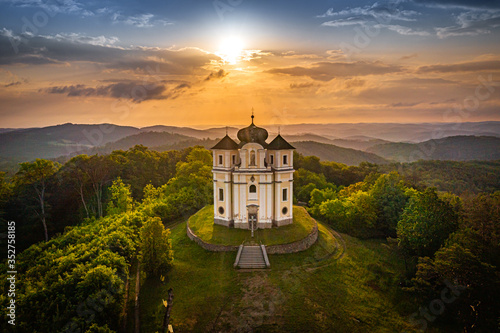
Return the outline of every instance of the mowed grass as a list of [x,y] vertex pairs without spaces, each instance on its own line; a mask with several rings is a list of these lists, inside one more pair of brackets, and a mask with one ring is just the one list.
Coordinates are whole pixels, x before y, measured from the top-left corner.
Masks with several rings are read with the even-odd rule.
[[252,240],[250,230],[229,228],[222,226],[213,224],[213,205],[208,205],[195,214],[189,220],[189,225],[192,231],[203,240],[208,243],[224,245],[239,245],[245,242],[250,242],[261,243],[267,245],[284,244],[294,242],[304,238],[310,233],[314,225],[314,221],[305,210],[303,207],[293,206],[294,222],[291,224],[277,228],[265,229],[259,229],[254,232],[254,237]]
[[[140,299],[141,311],[141,331],[146,333],[159,331],[164,310],[161,300],[166,298],[168,288],[172,287],[175,294],[171,317],[175,332],[402,332],[416,332],[407,320],[409,315],[425,305],[413,302],[398,286],[404,272],[404,261],[382,240],[361,240],[345,235],[340,239],[331,233],[330,229],[319,223],[319,240],[309,250],[294,254],[270,255],[271,270],[243,272],[233,268],[236,253],[214,253],[203,250],[187,238],[185,222],[171,229],[174,252],[174,265],[163,284],[158,278],[146,280],[142,287]],[[430,322],[428,332],[439,332]]]

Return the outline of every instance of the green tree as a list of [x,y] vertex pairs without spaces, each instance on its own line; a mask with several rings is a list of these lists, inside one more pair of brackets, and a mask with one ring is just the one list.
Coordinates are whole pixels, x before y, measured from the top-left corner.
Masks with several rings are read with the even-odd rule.
[[41,220],[44,230],[45,241],[48,241],[48,230],[46,220],[46,191],[48,178],[54,175],[57,171],[60,165],[50,160],[41,159],[37,159],[33,162],[29,162],[21,163],[19,171],[14,175],[14,181],[17,186],[21,186],[25,185],[33,188],[37,200],[39,205],[39,210],[34,210]]
[[141,261],[144,271],[149,274],[156,275],[163,273],[171,266],[173,259],[173,252],[170,237],[170,230],[164,228],[160,218],[154,217],[146,221],[140,231],[140,245]]
[[122,179],[119,176],[112,184],[109,188],[110,198],[107,209],[107,213],[110,215],[123,213],[131,210],[133,206],[133,199],[131,193],[130,186],[123,183]]
[[418,192],[413,196],[410,199],[402,214],[397,226],[397,231],[398,243],[400,247],[406,254],[420,256],[431,256],[435,253],[448,237],[453,232],[458,228],[458,216],[450,204],[441,200],[434,189],[428,189],[423,192]]
[[380,175],[376,180],[370,192],[371,196],[373,197],[377,210],[377,228],[383,232],[387,236],[395,237],[398,222],[408,199],[407,195],[405,193],[405,187],[399,174],[395,172],[390,172],[392,173]]

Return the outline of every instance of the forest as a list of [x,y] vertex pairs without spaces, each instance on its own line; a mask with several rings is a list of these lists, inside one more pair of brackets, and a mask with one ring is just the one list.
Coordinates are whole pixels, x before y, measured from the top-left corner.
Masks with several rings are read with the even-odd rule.
[[[197,210],[212,202],[212,158],[210,152],[202,147],[191,147],[177,151],[158,152],[139,145],[125,151],[117,150],[105,155],[78,155],[63,164],[43,159],[22,163],[13,177],[0,173],[0,222],[6,231],[8,221],[16,221],[17,277],[17,328],[19,332],[118,332],[122,326],[131,269],[139,263],[143,273],[149,276],[166,276],[175,257],[175,249],[170,242],[168,226],[186,219]],[[452,299],[438,320],[452,325],[462,332],[491,332],[499,329],[500,319],[500,167],[500,161],[478,162],[420,161],[411,163],[379,165],[365,162],[355,166],[323,161],[313,156],[304,156],[296,153],[294,157],[294,199],[298,205],[304,205],[312,216],[340,232],[363,239],[387,239],[392,251],[400,253],[407,269],[399,284],[403,291],[424,301],[431,300],[448,288]],[[4,294],[0,298],[2,316],[6,316],[8,298]],[[426,321],[418,315],[411,319],[424,331]],[[6,264],[4,260],[1,278],[7,290]],[[0,327],[7,328],[5,320]]]

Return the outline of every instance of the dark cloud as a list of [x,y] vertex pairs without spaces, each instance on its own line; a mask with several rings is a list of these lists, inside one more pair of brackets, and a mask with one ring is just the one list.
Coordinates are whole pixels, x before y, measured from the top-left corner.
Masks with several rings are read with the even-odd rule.
[[453,64],[444,64],[434,65],[422,66],[417,69],[417,73],[447,73],[460,72],[483,71],[495,71],[500,70],[500,60],[491,60],[487,61],[475,61]]
[[356,76],[373,75],[378,75],[402,71],[402,66],[388,65],[378,61],[372,62],[356,61],[358,62],[318,62],[307,68],[299,66],[284,68],[275,68],[265,71],[266,73],[277,74],[284,74],[292,76],[307,76],[315,80],[322,81],[329,81],[336,77]]
[[50,94],[64,94],[69,97],[106,97],[130,99],[137,103],[147,100],[151,100],[172,99],[177,97],[182,88],[175,88],[170,91],[165,91],[167,90],[165,85],[157,84],[144,84],[140,81],[135,82],[123,82],[94,87],[90,87],[82,84],[66,86],[55,86],[42,89],[39,91]]
[[307,82],[303,83],[291,83],[290,86],[291,89],[303,89],[305,88],[316,87],[320,85],[310,82]]
[[205,81],[208,81],[214,79],[219,79],[223,78],[229,74],[222,69],[218,70],[220,71],[213,72],[208,75],[205,79]]
[[19,85],[23,84],[22,83],[21,81],[15,81],[17,82],[8,83],[10,84],[5,84],[4,87],[9,87]]
[[346,80],[344,83],[344,87],[347,89],[361,87],[365,85],[366,84],[366,80],[363,80],[355,78],[354,79]]
[[94,62],[110,69],[134,71],[149,75],[162,74],[181,75],[204,74],[209,71],[203,68],[214,60],[218,60],[217,56],[196,48],[186,48],[178,50],[170,50],[155,48],[133,48],[127,49],[111,45],[100,45],[81,42],[89,38],[78,38],[74,35],[41,36],[34,37],[28,35],[20,36],[14,35],[11,31],[4,29],[0,31],[0,65],[15,64],[43,65],[48,64],[58,64],[76,61]]
[[392,107],[410,107],[415,106],[423,103],[421,102],[399,102],[397,103],[392,103],[387,106]]

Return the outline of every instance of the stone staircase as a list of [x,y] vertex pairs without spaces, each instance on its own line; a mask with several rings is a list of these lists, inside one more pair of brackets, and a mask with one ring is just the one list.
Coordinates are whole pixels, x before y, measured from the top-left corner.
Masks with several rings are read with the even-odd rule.
[[248,246],[240,245],[234,266],[243,269],[262,269],[269,268],[270,266],[266,250],[264,245]]

